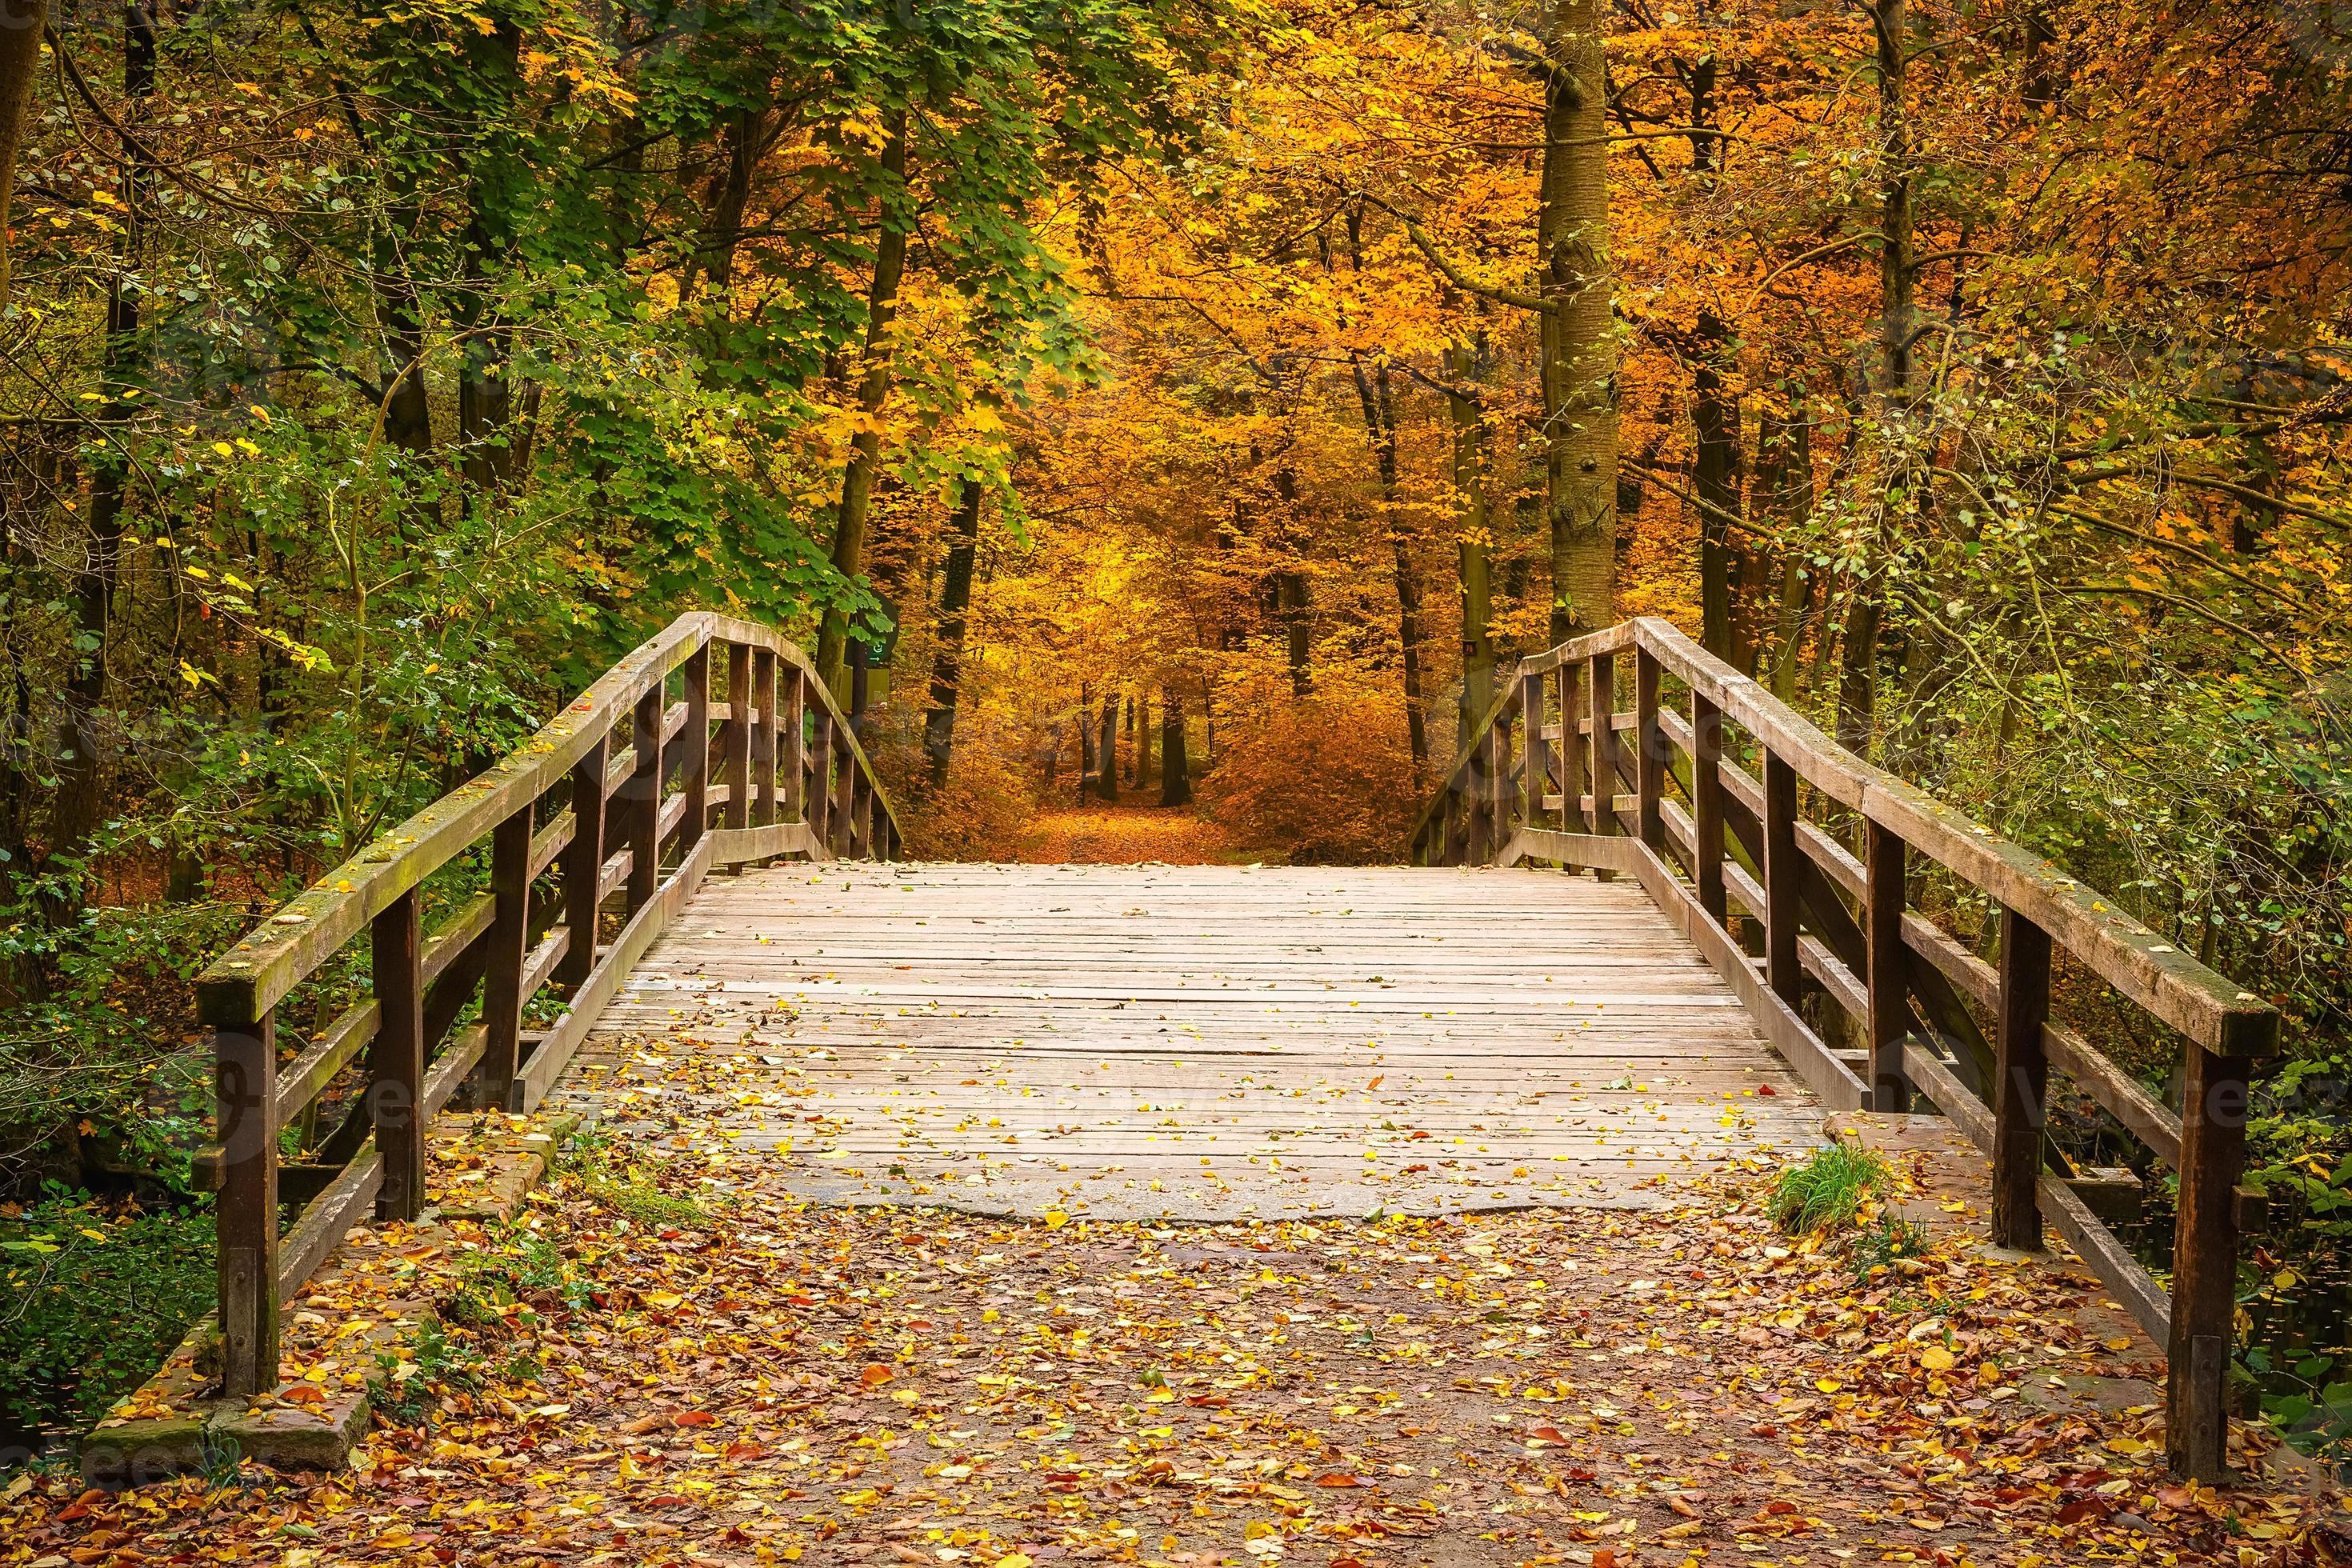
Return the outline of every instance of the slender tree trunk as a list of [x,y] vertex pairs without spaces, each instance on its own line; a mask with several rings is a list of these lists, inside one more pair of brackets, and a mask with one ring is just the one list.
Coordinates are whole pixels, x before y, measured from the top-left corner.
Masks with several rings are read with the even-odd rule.
[[[1398,603],[1402,689],[1412,763],[1416,785],[1428,773],[1429,752],[1421,667],[1421,591],[1401,510],[1399,456],[1392,388],[1385,357],[1381,360],[1375,372],[1368,372],[1360,351],[1350,350],[1351,369],[1368,436],[1372,445],[1381,485],[1383,521],[1391,549],[1393,580]],[[1358,203],[1347,211],[1347,233],[1352,269],[1361,273],[1363,206]]]
[[1078,804],[1084,806],[1093,792],[1093,782],[1097,768],[1097,757],[1091,683],[1082,683],[1076,720],[1079,743],[1079,771],[1076,793]]
[[11,250],[8,229],[16,168],[29,118],[30,104],[40,71],[47,0],[0,0],[0,308],[9,303],[11,279]]
[[[1881,170],[1881,388],[1885,420],[1895,439],[1905,439],[1911,396],[1912,346],[1915,331],[1911,150],[1906,100],[1906,49],[1909,26],[1907,0],[1879,0],[1873,16],[1876,51]],[[1843,631],[1837,731],[1841,742],[1867,757],[1875,724],[1879,637],[1884,624],[1886,581],[1882,565],[1873,565],[1855,583]],[[1889,469],[1885,513],[1891,514],[1896,493],[1908,494],[1911,485],[1906,465],[1897,464]],[[1878,552],[1889,557],[1898,543],[1883,523]]]
[[[843,577],[855,580],[862,569],[870,500],[880,458],[880,434],[870,426],[885,405],[893,380],[892,326],[903,275],[908,229],[908,215],[904,211],[908,159],[906,116],[902,110],[893,118],[880,161],[894,187],[880,201],[875,261],[869,290],[868,319],[858,404],[868,426],[855,437],[839,505],[832,558],[834,567]],[[817,660],[820,677],[838,691],[846,621],[840,608],[828,608],[821,623]]]
[[1693,418],[1696,440],[1695,490],[1698,500],[1702,598],[1702,642],[1707,650],[1730,662],[1735,658],[1733,524],[1740,504],[1740,424],[1738,400],[1729,389],[1723,371],[1729,353],[1729,330],[1719,315],[1703,309],[1697,325],[1698,352],[1694,376]]
[[[127,472],[120,454],[110,450],[92,467],[89,525],[72,584],[76,656],[64,685],[48,859],[79,860],[105,814],[104,738],[110,686],[112,607],[119,581]],[[109,281],[100,384],[106,401],[99,406],[108,423],[127,422],[143,371],[142,295],[131,280],[142,262],[145,221],[152,197],[152,172],[131,139],[145,123],[156,88],[159,43],[153,14],[135,2],[124,9],[124,135],[121,146],[121,193],[125,216],[117,268]],[[86,895],[86,878],[75,868],[47,901],[49,918],[61,924],[78,914]]]
[[934,788],[944,785],[950,770],[961,684],[962,656],[971,590],[978,530],[984,492],[979,484],[967,482],[951,520],[945,582],[941,591],[930,692],[931,705],[925,722],[924,744]]
[[1139,788],[1148,786],[1154,780],[1154,735],[1150,700],[1150,687],[1139,687],[1135,701],[1135,710],[1138,715],[1136,731],[1137,763],[1134,780]]
[[1614,621],[1617,438],[1616,346],[1610,243],[1603,27],[1606,12],[1601,0],[1554,0],[1549,24],[1546,129],[1538,232],[1540,288],[1549,305],[1541,324],[1541,370],[1551,574],[1550,636],[1555,642]]
[[[1463,676],[1455,739],[1456,751],[1470,741],[1472,727],[1492,704],[1496,659],[1491,574],[1492,531],[1486,489],[1491,431],[1483,404],[1474,395],[1458,394],[1448,398],[1453,427],[1452,462],[1461,597]],[[1467,342],[1449,345],[1446,355],[1450,379],[1456,387],[1467,389],[1482,381],[1488,370],[1486,338],[1482,331]]]
[[[1811,415],[1802,390],[1791,390],[1790,414],[1784,418],[1767,408],[1759,428],[1759,478],[1768,478],[1769,502],[1785,531],[1799,536],[1810,522],[1814,496],[1811,450]],[[1772,663],[1769,673],[1771,691],[1783,701],[1794,702],[1797,696],[1797,676],[1811,584],[1800,549],[1783,552]]]
[[1099,735],[1097,762],[1097,793],[1105,804],[1116,804],[1118,798],[1119,767],[1118,752],[1118,726],[1121,703],[1121,690],[1114,684],[1106,692],[1099,718]]
[[1191,804],[1192,797],[1187,747],[1186,725],[1181,695],[1178,688],[1171,683],[1162,687],[1161,741],[1161,784],[1160,804],[1164,806],[1180,806]]

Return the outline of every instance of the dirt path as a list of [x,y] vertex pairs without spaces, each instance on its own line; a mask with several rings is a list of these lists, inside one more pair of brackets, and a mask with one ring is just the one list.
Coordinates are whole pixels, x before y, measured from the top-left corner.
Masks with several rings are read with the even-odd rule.
[[1224,864],[1246,862],[1259,858],[1234,846],[1225,829],[1189,809],[1139,805],[1090,805],[1049,810],[1038,815],[1023,837],[1017,858],[1026,863],[1095,864]]
[[404,1384],[406,1413],[381,1417],[352,1475],[211,1490],[200,1480],[77,1502],[65,1482],[34,1486],[0,1507],[0,1560],[16,1563],[919,1563],[1014,1568],[1085,1559],[1179,1568],[1300,1563],[1318,1568],[1695,1564],[2227,1563],[2324,1562],[2336,1515],[2292,1497],[2179,1489],[2163,1481],[2149,1345],[2116,1331],[2087,1275],[1986,1259],[1958,1232],[1930,1258],[1875,1272],[1778,1236],[1737,1189],[1687,1191],[1675,1209],[1181,1226],[803,1207],[755,1156],[722,1148],[677,1152],[656,1174],[576,1169],[537,1202],[528,1226],[470,1264],[474,1284]]

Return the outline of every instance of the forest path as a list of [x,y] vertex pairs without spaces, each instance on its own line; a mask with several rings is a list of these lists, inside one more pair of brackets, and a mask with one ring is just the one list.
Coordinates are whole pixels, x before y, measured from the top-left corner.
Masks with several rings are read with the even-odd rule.
[[1234,842],[1225,828],[1188,807],[1090,803],[1044,810],[1023,830],[1012,857],[1026,864],[1235,864],[1255,858]]
[[1819,1141],[1822,1112],[1722,982],[1637,886],[1521,870],[836,864],[784,866],[709,879],[639,963],[556,1089],[555,1100],[630,1139],[725,1150],[804,1195],[833,1203],[944,1204],[986,1212],[1119,1218],[1241,1219],[1532,1205],[1655,1206],[1674,1181]]

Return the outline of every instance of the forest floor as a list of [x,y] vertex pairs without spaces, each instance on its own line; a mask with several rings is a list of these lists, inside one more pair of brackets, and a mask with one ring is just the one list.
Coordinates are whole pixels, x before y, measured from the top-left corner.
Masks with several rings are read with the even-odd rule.
[[1013,858],[1031,864],[1223,864],[1244,863],[1262,858],[1234,844],[1229,831],[1190,808],[1137,805],[1090,804],[1043,811],[1026,828]]
[[2352,1544],[2338,1503],[2282,1490],[2179,1488],[2164,1479],[2152,1346],[2098,1323],[2101,1290],[2083,1273],[1988,1256],[1972,1237],[1981,1213],[1952,1215],[1927,1256],[1888,1263],[1780,1236],[1763,1216],[1753,1175],[1690,1184],[1652,1213],[1559,1210],[1210,1226],[1003,1219],[919,1209],[812,1206],[772,1180],[762,1162],[711,1138],[628,1171],[578,1159],[530,1203],[530,1218],[464,1262],[464,1286],[345,1475],[275,1478],[252,1468],[110,1496],[25,1478],[0,1495],[0,1562],[55,1567],[87,1563],[637,1564],[908,1563],[1003,1568],[1095,1560],[1162,1568],[1350,1568],[1938,1565],[2335,1563]]

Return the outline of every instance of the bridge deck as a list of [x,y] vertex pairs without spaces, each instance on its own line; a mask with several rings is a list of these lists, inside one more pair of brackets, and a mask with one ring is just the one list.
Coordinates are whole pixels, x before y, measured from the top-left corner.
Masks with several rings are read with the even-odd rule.
[[556,1093],[632,1135],[729,1140],[782,1166],[794,1190],[837,1202],[929,1201],[989,1211],[1219,1218],[1538,1204],[1629,1206],[1662,1202],[1661,1183],[1819,1138],[1820,1106],[1768,1047],[1726,985],[1637,886],[1526,870],[845,864],[784,866],[710,879],[639,964]]

